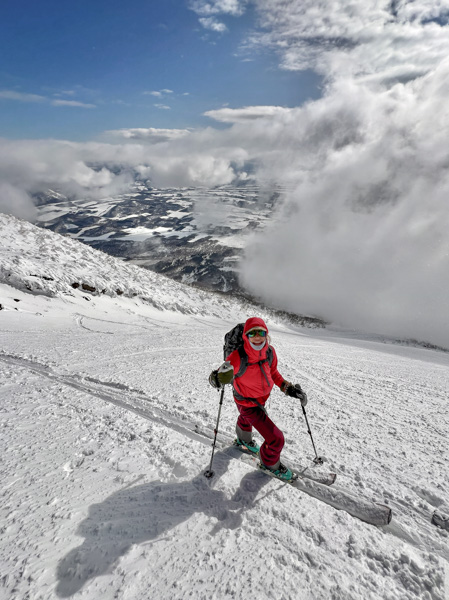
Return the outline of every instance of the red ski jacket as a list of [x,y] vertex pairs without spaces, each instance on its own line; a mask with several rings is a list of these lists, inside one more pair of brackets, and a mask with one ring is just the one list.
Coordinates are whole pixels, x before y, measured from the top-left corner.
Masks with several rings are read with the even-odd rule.
[[[237,377],[233,380],[234,398],[237,404],[245,406],[255,406],[258,404],[264,406],[275,383],[279,388],[284,381],[277,368],[278,362],[276,352],[272,346],[273,359],[270,367],[267,359],[268,343],[267,337],[264,347],[260,350],[256,350],[251,347],[249,339],[246,334],[251,329],[258,328],[266,330],[268,336],[268,329],[264,321],[260,318],[253,317],[247,320],[244,327],[243,337],[244,343],[244,349],[248,357],[248,365],[246,371],[241,377]],[[239,371],[241,360],[238,350],[235,350],[225,359],[233,365],[235,375]],[[251,401],[252,398],[257,402]]]

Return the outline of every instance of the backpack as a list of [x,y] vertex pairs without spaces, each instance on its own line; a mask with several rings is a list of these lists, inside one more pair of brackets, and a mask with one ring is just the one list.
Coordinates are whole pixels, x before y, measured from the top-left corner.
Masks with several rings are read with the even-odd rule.
[[[244,349],[243,333],[244,327],[244,323],[238,323],[235,327],[225,334],[223,350],[225,360],[232,351],[238,350],[241,361],[239,371],[234,376],[233,378],[240,377],[245,373],[249,363],[247,354]],[[269,366],[271,367],[273,360],[273,351],[270,345],[267,351],[267,358],[260,362],[268,361]]]

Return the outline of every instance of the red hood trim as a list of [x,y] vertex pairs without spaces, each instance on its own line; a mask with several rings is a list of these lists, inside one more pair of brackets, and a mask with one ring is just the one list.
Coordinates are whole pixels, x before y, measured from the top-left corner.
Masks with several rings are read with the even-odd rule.
[[245,334],[252,329],[258,327],[265,330],[268,334],[268,328],[263,320],[263,319],[257,317],[253,317],[246,320],[244,327],[244,334]]

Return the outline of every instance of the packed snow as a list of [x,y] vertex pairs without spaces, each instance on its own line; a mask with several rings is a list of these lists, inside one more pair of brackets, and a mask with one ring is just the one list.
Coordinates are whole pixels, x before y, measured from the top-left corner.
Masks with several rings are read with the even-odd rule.
[[447,528],[449,353],[390,344],[372,338],[326,329],[304,329],[257,310],[267,321],[279,359],[279,370],[285,378],[301,384],[308,394],[307,414],[318,453],[325,458],[323,466],[313,466],[314,452],[299,403],[274,390],[267,410],[286,436],[284,458],[315,473],[336,472],[337,481],[330,489],[363,502],[385,504],[393,509],[392,523],[379,528],[266,475],[229,453],[237,413],[230,390],[226,388],[211,481],[203,477],[211,459],[211,443],[218,412],[219,394],[208,385],[208,373],[221,363],[223,336],[234,324],[254,314],[255,308],[217,295],[201,292],[118,260],[69,239],[0,214],[0,389],[1,461],[2,483],[0,558],[0,600],[42,600],[63,598],[148,600],[244,598],[286,600],[446,600],[449,596],[449,532]]

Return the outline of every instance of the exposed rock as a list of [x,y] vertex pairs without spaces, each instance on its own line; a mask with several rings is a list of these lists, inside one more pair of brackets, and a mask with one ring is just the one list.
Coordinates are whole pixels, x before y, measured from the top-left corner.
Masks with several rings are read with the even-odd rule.
[[83,290],[88,291],[94,293],[96,290],[96,288],[85,283],[82,283],[82,286],[81,286]]

